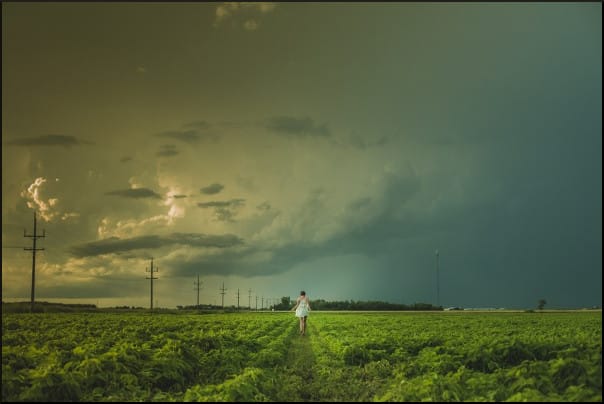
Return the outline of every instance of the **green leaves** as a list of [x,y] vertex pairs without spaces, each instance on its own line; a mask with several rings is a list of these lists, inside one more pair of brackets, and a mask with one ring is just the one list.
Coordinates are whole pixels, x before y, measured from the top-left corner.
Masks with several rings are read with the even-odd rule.
[[355,313],[314,313],[306,337],[297,335],[297,322],[290,314],[153,315],[95,313],[96,314],[7,314],[3,315],[2,358],[2,401],[373,401],[601,401],[602,381],[601,313],[551,313],[541,316],[522,313]]

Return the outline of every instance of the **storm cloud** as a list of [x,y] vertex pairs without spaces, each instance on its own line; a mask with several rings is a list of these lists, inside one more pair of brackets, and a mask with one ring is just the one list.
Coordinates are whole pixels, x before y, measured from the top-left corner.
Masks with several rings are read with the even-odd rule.
[[136,199],[147,198],[157,199],[161,199],[161,196],[154,191],[150,189],[146,188],[131,188],[129,189],[117,190],[106,192],[105,195],[119,196],[119,197]]
[[215,141],[219,139],[218,135],[211,133],[202,133],[196,129],[190,129],[188,130],[179,130],[165,131],[157,134],[154,136],[165,138],[173,139],[184,142],[190,144],[196,144],[202,141]]
[[309,117],[276,116],[269,119],[266,125],[266,128],[279,134],[291,136],[312,136],[325,137],[330,135],[330,131],[326,124],[318,125]]
[[[44,225],[48,236],[40,240],[39,296],[87,297],[94,277],[141,280],[131,291],[118,285],[105,293],[116,301],[148,303],[144,267],[152,256],[163,271],[157,294],[163,307],[195,302],[191,285],[196,274],[204,275],[204,304],[220,298],[217,287],[252,289],[267,296],[284,296],[305,289],[314,297],[436,303],[435,249],[439,251],[440,303],[468,307],[533,307],[543,297],[551,308],[601,306],[602,264],[602,123],[601,4],[503,4],[495,10],[484,4],[393,4],[388,6],[353,4],[346,8],[284,3],[266,16],[257,6],[196,3],[183,8],[171,3],[125,7],[110,3],[97,5],[92,13],[68,3],[58,6],[7,2],[3,16],[3,141],[2,222],[6,246],[23,245],[23,226],[32,231],[32,211],[57,215]],[[3,297],[29,299],[31,260],[21,248],[3,249]],[[224,301],[237,302],[233,292]],[[62,221],[65,212],[76,215]]]
[[218,201],[202,202],[198,203],[198,206],[202,208],[209,208],[216,207],[220,208],[233,207],[237,207],[241,206],[245,203],[245,199],[230,199],[232,200],[222,201]]
[[204,194],[211,195],[216,194],[220,192],[224,189],[224,185],[218,183],[214,183],[212,184],[201,188],[200,192]]
[[237,214],[239,208],[245,204],[245,199],[233,199],[225,201],[219,201],[201,202],[197,205],[202,208],[214,208],[214,213],[216,220],[224,222],[233,222],[234,218]]
[[198,233],[172,233],[166,236],[154,235],[134,237],[126,239],[122,239],[115,237],[73,246],[69,250],[72,256],[77,257],[88,257],[106,254],[112,254],[144,249],[155,249],[176,244],[185,246],[205,248],[211,247],[220,248],[226,248],[236,246],[243,243],[243,239],[232,234],[220,235],[210,235]]
[[71,135],[50,134],[41,136],[9,140],[6,144],[10,146],[60,146],[68,148],[86,144],[93,144],[90,142],[81,140]]

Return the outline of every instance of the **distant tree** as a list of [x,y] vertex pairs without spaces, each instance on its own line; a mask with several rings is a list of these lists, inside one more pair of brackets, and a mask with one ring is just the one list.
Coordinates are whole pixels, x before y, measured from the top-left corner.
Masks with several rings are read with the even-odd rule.
[[538,310],[543,310],[544,307],[546,303],[547,303],[545,299],[540,299],[538,302],[538,307],[537,305]]
[[289,310],[291,307],[291,301],[289,296],[285,297],[283,297],[281,298],[281,302],[273,305],[273,308],[276,310],[284,310],[282,311]]

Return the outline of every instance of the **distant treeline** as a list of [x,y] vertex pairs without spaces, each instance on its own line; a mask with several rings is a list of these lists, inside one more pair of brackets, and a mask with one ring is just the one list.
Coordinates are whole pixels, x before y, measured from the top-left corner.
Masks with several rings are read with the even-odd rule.
[[[356,301],[352,300],[340,301],[327,301],[323,299],[311,300],[311,310],[322,311],[434,311],[443,310],[443,308],[424,303],[416,303],[408,305],[378,301]],[[133,306],[116,306],[99,309],[95,304],[76,304],[54,303],[41,301],[34,304],[34,312],[40,313],[53,312],[102,312],[147,311],[148,308]],[[239,310],[234,306],[228,306],[204,305],[177,306],[177,310],[172,309],[158,308],[154,310],[162,313],[172,313],[189,311],[202,312],[213,312],[218,311],[227,312],[248,311],[247,307],[241,306]],[[2,302],[2,313],[30,313],[30,302]],[[257,309],[264,311],[287,311],[293,308],[295,302],[288,297],[282,297],[280,303]],[[254,306],[251,311],[256,311]]]
[[328,301],[321,299],[311,300],[311,306],[312,310],[334,310],[367,311],[415,311],[438,310],[442,310],[442,307],[433,306],[432,304],[424,303],[416,303],[408,305],[379,301],[356,301],[352,300],[342,301]]
[[[51,312],[72,312],[93,311],[97,311],[96,305],[92,304],[74,304],[54,303],[42,301],[36,301],[34,305],[34,312],[40,313]],[[31,304],[30,302],[2,302],[2,313],[26,313],[30,312]]]
[[[342,301],[327,301],[323,299],[311,300],[311,306],[312,310],[329,311],[428,311],[432,310],[434,311],[443,310],[443,308],[424,303],[416,303],[408,305],[392,303],[380,301],[356,301],[352,300]],[[257,309],[264,311],[268,310],[283,311],[287,311],[293,308],[295,302],[288,297],[282,297],[280,303],[263,307]],[[236,306],[225,306],[224,309],[220,306],[208,305],[201,305],[197,306],[194,305],[190,306],[177,306],[177,310],[214,310],[237,311]],[[248,311],[248,307],[241,306],[240,311]],[[252,307],[252,311],[256,311],[255,307]]]

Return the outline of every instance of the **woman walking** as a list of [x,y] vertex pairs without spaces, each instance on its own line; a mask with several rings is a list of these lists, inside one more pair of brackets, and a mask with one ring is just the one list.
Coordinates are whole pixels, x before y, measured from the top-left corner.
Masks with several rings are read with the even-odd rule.
[[311,311],[309,299],[306,295],[305,291],[301,291],[300,295],[297,299],[296,304],[292,309],[295,313],[296,317],[298,317],[300,321],[300,334],[305,336],[306,326],[306,322],[309,312]]

